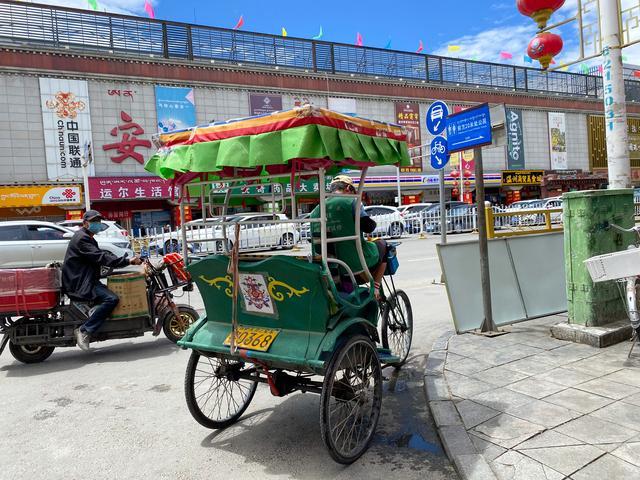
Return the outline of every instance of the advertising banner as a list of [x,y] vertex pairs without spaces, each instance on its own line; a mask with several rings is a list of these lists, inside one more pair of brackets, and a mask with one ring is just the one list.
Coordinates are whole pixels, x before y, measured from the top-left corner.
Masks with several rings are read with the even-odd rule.
[[179,195],[179,189],[174,189],[169,180],[165,180],[158,177],[148,176],[133,176],[129,177],[93,177],[89,178],[89,195],[91,200],[117,200],[140,199],[161,199],[170,200]]
[[80,185],[63,185],[59,186],[43,185],[37,185],[35,186],[0,186],[0,203],[3,208],[30,207],[66,205],[78,205],[82,203],[81,190]]
[[408,146],[410,155],[412,158],[412,166],[401,168],[401,172],[422,172],[422,165],[421,148],[412,148],[421,146],[421,139],[420,120],[419,105],[416,103],[395,103],[395,123],[404,126],[408,132]]
[[[88,86],[86,81],[54,78],[40,78],[39,83],[45,143],[47,174],[49,180],[82,179],[82,166],[83,158],[91,143],[91,121],[89,105]],[[90,164],[87,170],[88,175],[94,175],[94,166]]]
[[192,88],[157,86],[155,86],[156,106],[156,111],[158,126],[158,131],[164,133],[187,128],[196,125],[196,117],[194,91]]
[[282,110],[282,95],[269,95],[252,93],[249,95],[250,113],[251,116],[258,115],[269,114],[273,112]]
[[551,168],[553,170],[563,170],[567,169],[567,157],[566,134],[565,114],[557,112],[549,112],[548,115],[549,130],[550,146]]
[[510,170],[521,170],[525,168],[525,162],[524,139],[523,130],[522,111],[518,109],[506,108],[506,119],[505,124],[507,139],[507,168]]

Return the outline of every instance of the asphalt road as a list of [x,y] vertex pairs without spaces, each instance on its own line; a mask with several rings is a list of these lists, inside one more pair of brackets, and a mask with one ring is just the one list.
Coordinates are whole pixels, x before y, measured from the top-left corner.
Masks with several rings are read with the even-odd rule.
[[[283,398],[272,397],[266,387],[260,386],[254,400],[239,423],[223,431],[209,431],[195,422],[187,411],[183,391],[183,379],[189,352],[181,350],[162,337],[147,336],[135,339],[94,344],[93,352],[85,353],[76,348],[58,349],[44,364],[24,365],[12,359],[7,349],[0,359],[0,479],[108,479],[214,479],[219,478],[368,479],[396,478],[409,479],[445,479],[457,477],[439,442],[424,398],[422,377],[426,356],[434,340],[452,325],[445,289],[439,283],[440,269],[435,248],[436,236],[425,240],[405,239],[399,250],[400,268],[396,276],[397,284],[409,294],[413,307],[415,331],[410,361],[401,371],[393,388],[386,381],[381,419],[372,447],[358,462],[346,467],[334,463],[326,451],[320,436],[318,395],[297,393]],[[196,309],[202,305],[198,295],[192,294],[190,300]],[[452,236],[452,241],[469,239],[469,235]],[[387,369],[384,376],[391,377],[393,370]]]

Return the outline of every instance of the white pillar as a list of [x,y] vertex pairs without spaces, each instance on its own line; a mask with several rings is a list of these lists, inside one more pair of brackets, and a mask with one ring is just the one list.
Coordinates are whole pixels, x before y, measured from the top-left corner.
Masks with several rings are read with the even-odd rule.
[[608,166],[609,189],[631,188],[631,173],[628,146],[626,100],[624,85],[621,49],[622,41],[619,20],[618,1],[608,0],[600,2],[601,33],[602,37],[603,87]]

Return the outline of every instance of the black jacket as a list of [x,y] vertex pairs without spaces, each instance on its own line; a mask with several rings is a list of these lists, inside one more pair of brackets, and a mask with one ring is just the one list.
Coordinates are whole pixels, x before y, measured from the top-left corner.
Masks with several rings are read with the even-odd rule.
[[86,300],[94,300],[94,288],[100,281],[100,274],[101,266],[117,268],[129,265],[129,260],[126,256],[118,257],[109,252],[100,249],[97,242],[85,228],[80,228],[74,235],[68,245],[62,270],[62,283],[63,289],[70,297]]

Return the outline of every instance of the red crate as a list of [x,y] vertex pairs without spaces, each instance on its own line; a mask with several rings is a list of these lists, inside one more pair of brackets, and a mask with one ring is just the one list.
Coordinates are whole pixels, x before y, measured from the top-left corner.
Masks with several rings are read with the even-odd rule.
[[60,293],[60,271],[56,268],[34,268],[32,269],[14,269],[0,270],[0,314],[12,316],[25,315],[51,310],[59,303]]

